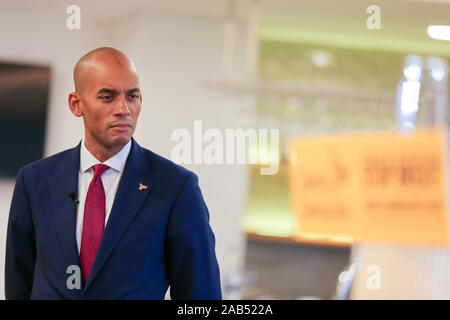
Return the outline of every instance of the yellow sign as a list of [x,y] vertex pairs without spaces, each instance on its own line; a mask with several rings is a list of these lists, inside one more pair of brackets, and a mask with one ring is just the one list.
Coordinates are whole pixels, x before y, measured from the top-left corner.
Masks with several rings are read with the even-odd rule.
[[446,172],[445,133],[443,129],[424,130],[408,135],[403,135],[396,133],[385,133],[350,135],[341,135],[293,139],[290,147],[289,168],[289,176],[291,200],[298,223],[298,236],[319,234],[331,237],[350,237],[356,240],[374,240],[415,244],[448,244],[445,176]]

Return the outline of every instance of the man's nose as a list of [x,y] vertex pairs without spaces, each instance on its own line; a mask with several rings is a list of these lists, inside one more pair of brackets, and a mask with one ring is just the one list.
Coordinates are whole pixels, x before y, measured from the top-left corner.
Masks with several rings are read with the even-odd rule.
[[130,113],[130,109],[128,105],[128,103],[125,97],[121,97],[117,103],[114,110],[116,115],[129,115]]

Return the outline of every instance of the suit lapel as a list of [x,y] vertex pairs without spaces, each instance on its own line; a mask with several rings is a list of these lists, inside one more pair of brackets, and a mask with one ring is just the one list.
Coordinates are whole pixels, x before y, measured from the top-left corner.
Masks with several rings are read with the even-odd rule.
[[67,157],[62,160],[59,169],[56,174],[48,179],[53,209],[52,211],[55,216],[57,231],[63,247],[67,261],[65,266],[74,265],[79,265],[79,258],[76,240],[76,218],[77,206],[69,201],[69,193],[74,191],[77,195],[78,185],[79,157],[80,151],[80,142],[78,146],[69,151]]
[[[94,261],[85,290],[87,289],[101,269],[110,254],[137,213],[150,192],[152,185],[151,177],[143,149],[132,139],[132,146],[117,191],[109,218],[102,237],[99,248]],[[140,183],[148,187],[139,189]]]

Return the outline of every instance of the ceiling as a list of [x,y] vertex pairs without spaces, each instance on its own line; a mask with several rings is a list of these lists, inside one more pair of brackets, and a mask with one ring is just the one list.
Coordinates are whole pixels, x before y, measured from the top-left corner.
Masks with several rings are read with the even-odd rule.
[[[375,48],[385,50],[396,50],[417,51],[423,50],[433,53],[450,56],[450,43],[429,38],[426,33],[426,27],[431,24],[441,24],[450,25],[450,0],[375,0],[381,11],[381,30],[368,30],[366,23],[368,16],[366,9],[369,5],[374,4],[374,0],[261,0],[260,19],[263,37],[289,41],[329,43],[334,39],[336,43],[348,47]],[[78,4],[82,11],[82,15],[92,17],[99,21],[107,21],[131,18],[144,15],[149,12],[173,12],[224,19],[228,0],[129,0],[125,1],[95,0],[0,0],[1,10],[40,10],[62,12],[71,4]],[[244,21],[248,13],[250,0],[235,0],[237,17]]]

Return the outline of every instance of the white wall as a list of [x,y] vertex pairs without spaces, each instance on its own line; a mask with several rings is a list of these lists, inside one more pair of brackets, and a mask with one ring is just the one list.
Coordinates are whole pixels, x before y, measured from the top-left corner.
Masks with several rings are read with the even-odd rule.
[[[50,101],[46,130],[45,156],[50,155],[74,146],[83,135],[82,120],[74,117],[67,107],[67,94],[73,89],[72,70],[78,58],[91,49],[106,45],[120,48],[135,61],[140,77],[144,102],[135,137],[140,144],[166,157],[170,157],[170,151],[174,143],[170,141],[171,131],[181,127],[193,130],[193,120],[203,120],[204,130],[211,127],[222,129],[236,125],[237,108],[251,106],[252,100],[244,101],[227,97],[204,87],[203,80],[219,78],[222,28],[220,20],[197,16],[156,12],[142,13],[140,18],[126,18],[109,23],[104,23],[83,12],[89,19],[82,20],[82,30],[72,31],[65,28],[65,4],[62,2],[52,10],[40,11],[10,9],[4,6],[0,11],[0,60],[49,64],[52,70]],[[216,251],[221,269],[223,285],[228,274],[238,271],[242,268],[245,248],[244,238],[240,228],[240,220],[246,202],[247,166],[219,166],[193,165],[187,167],[198,174],[203,193],[211,214],[211,223],[216,236]],[[4,255],[7,220],[13,185],[10,181],[3,181],[0,186],[0,298],[4,298]],[[237,49],[242,56],[242,42]]]

